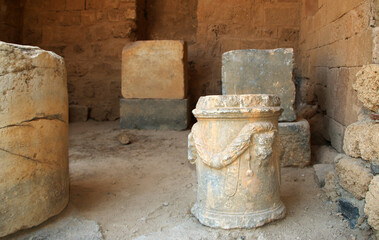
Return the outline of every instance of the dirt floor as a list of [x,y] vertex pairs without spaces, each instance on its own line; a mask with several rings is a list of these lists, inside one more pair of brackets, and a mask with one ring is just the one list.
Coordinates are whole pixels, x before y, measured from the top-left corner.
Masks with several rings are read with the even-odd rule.
[[[85,123],[74,123],[70,125],[70,163],[71,199],[69,205],[62,214],[33,229],[20,232],[3,239],[39,239],[139,239],[191,239],[195,240],[206,239],[263,239],[368,239],[359,229],[351,230],[330,202],[326,201],[325,196],[315,182],[313,168],[282,168],[282,180],[281,193],[282,199],[287,208],[287,215],[285,219],[251,230],[219,230],[203,226],[189,213],[196,197],[196,168],[187,161],[187,131],[120,130],[118,122],[96,122],[90,121]],[[128,145],[121,145],[117,138],[120,133],[126,133],[131,139],[132,143]]]

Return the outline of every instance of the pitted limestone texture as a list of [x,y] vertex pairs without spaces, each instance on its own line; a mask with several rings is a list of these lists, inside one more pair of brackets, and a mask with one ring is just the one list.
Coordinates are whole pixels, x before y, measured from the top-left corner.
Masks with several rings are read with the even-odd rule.
[[68,102],[66,72],[63,59],[55,54],[36,47],[16,45],[0,42],[0,157],[0,237],[14,232],[21,229],[32,227],[61,212],[68,203],[69,195],[68,160]]
[[347,127],[345,132],[343,149],[347,155],[357,158],[361,157],[363,159],[369,161],[379,161],[379,126],[378,121],[372,120],[364,120],[352,124]]
[[136,98],[169,99],[183,99],[187,97],[187,46],[184,41],[168,40],[152,40],[148,41],[139,41],[130,43],[125,46],[122,52],[122,81],[121,86],[122,96],[127,99]]
[[364,199],[368,190],[368,187],[373,177],[369,168],[363,160],[356,158],[351,158],[343,154],[342,154],[335,158],[339,161],[336,165],[336,171],[339,178],[339,183],[344,189],[352,194],[359,200]]
[[372,111],[378,113],[379,109],[379,64],[372,64],[363,66],[356,74],[357,79],[355,83],[353,84],[353,88],[357,91],[358,95],[358,99],[363,103],[363,105]]
[[226,229],[237,228],[253,228],[284,217],[286,209],[280,199],[280,169],[279,158],[278,117],[282,111],[279,98],[273,95],[260,94],[252,95],[230,95],[201,97],[198,102],[193,112],[198,121],[192,128],[188,141],[188,156],[190,163],[196,163],[198,184],[197,191],[197,200],[191,211],[201,223],[207,226]]
[[365,213],[368,217],[368,222],[369,224],[374,230],[379,231],[379,176],[375,176],[371,182],[369,186],[369,190],[366,195],[366,201],[365,210],[364,208]]
[[222,92],[224,95],[235,94],[274,94],[281,98],[281,106],[284,110],[282,114],[279,118],[279,121],[294,121],[296,117],[294,109],[295,97],[296,92],[293,74],[293,66],[294,62],[293,49],[287,48],[278,48],[280,49],[264,50],[253,49],[239,50],[235,50],[224,53],[222,57]]
[[310,139],[310,127],[308,121],[304,119],[294,122],[279,122],[279,130],[280,140],[282,147],[282,153],[280,159],[281,166],[291,166],[304,167],[310,164],[311,160]]

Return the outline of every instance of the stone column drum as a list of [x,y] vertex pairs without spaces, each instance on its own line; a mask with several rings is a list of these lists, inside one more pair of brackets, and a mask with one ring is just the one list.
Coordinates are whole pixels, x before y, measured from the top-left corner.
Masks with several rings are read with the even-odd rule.
[[257,227],[277,219],[283,218],[285,214],[285,207],[280,199],[280,168],[279,157],[278,118],[282,111],[280,107],[280,100],[276,95],[256,94],[249,95],[230,95],[201,97],[198,102],[193,112],[198,121],[192,128],[188,142],[189,147],[188,158],[191,163],[196,163],[198,188],[197,189],[197,200],[191,211],[201,223],[207,226],[226,229],[237,228],[250,228]]
[[68,151],[68,103],[66,73],[63,58],[51,52],[45,51],[35,47],[17,45],[0,42],[0,237],[22,229],[32,227],[61,212],[67,204],[69,199]]

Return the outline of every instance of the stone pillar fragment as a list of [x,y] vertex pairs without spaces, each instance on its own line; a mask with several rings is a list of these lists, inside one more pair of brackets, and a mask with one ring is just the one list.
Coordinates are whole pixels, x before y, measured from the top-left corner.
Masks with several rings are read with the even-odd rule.
[[285,208],[280,199],[280,171],[278,141],[278,118],[282,110],[279,98],[273,95],[263,95],[234,95],[201,97],[198,102],[196,108],[193,112],[198,121],[192,128],[188,141],[189,147],[188,157],[191,162],[196,164],[198,186],[197,191],[197,200],[191,211],[201,223],[207,226],[227,229],[236,228],[249,228],[258,227],[273,220],[282,218],[285,214]]
[[136,129],[161,129],[182,130],[187,128],[188,115],[187,92],[187,46],[184,41],[162,40],[157,41],[139,41],[127,44],[124,48],[122,54],[122,93],[123,99],[120,100],[120,120],[121,128]]
[[304,119],[294,122],[279,122],[279,133],[281,141],[282,149],[283,153],[281,155],[280,160],[281,166],[292,166],[305,167],[311,163],[310,138],[310,127],[308,121]]
[[293,53],[293,49],[287,48],[288,49],[280,48],[279,49],[267,50],[250,49],[242,50],[235,50],[227,52],[222,55],[222,91],[223,95],[234,94],[275,94],[281,99],[281,106],[284,110],[282,114],[279,118],[279,121],[294,121],[296,117],[294,109],[295,97],[296,91],[293,76],[293,64],[294,60]]
[[64,62],[62,58],[55,54],[35,47],[17,45],[0,42],[0,158],[0,237],[14,232],[18,230],[31,227],[37,225],[62,211],[68,203],[69,195],[68,156],[68,103],[66,73]]

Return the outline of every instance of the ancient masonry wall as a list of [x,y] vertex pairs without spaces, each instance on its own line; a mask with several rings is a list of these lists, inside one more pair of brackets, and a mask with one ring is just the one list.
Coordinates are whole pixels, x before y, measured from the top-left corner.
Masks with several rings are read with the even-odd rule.
[[246,0],[236,1],[230,0],[222,1],[221,5],[219,1],[209,1],[159,0],[147,2],[147,31],[146,38],[151,39],[179,39],[188,41],[189,75],[189,92],[193,108],[200,95],[221,94],[221,54],[230,50],[251,48],[264,49],[283,47],[294,47],[296,52],[297,47],[299,28],[299,8],[300,2],[296,0]]
[[137,8],[140,4],[135,0],[30,0],[26,0],[24,8],[23,37],[23,44],[35,45],[47,50],[51,50],[64,57],[67,69],[68,79],[69,100],[70,104],[83,105],[90,108],[90,117],[97,120],[113,120],[119,117],[119,98],[121,94],[121,57],[122,49],[127,42],[137,40]]
[[23,2],[20,0],[0,0],[0,40],[2,41],[16,43],[21,43],[21,36],[23,13]]
[[311,127],[323,130],[322,136],[330,141],[332,145],[337,151],[342,152],[343,137],[346,126],[356,121],[362,104],[357,100],[357,95],[352,86],[356,79],[355,75],[362,65],[373,63],[373,32],[375,23],[373,15],[374,2],[370,0],[311,0],[302,2],[300,14],[300,27],[298,75],[303,77],[298,87],[301,100],[308,103],[317,103],[322,112],[310,120]]

